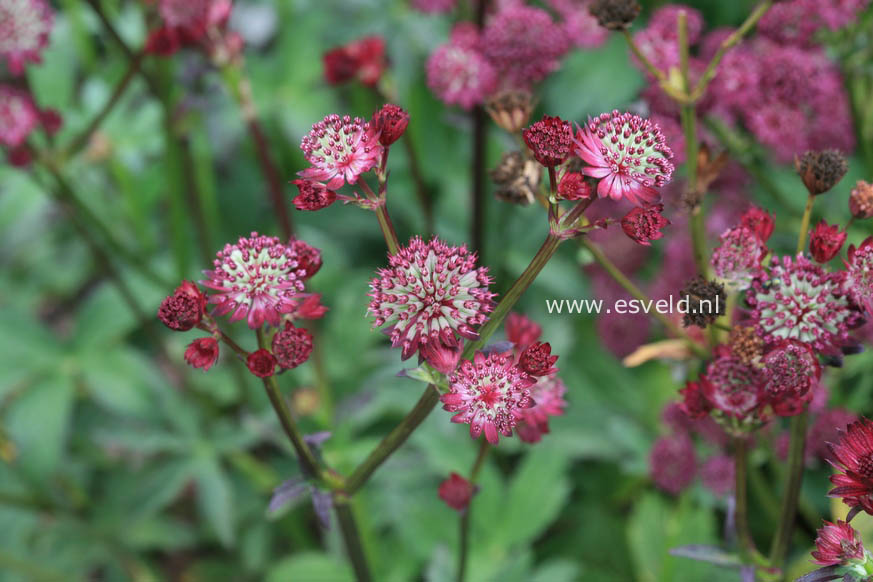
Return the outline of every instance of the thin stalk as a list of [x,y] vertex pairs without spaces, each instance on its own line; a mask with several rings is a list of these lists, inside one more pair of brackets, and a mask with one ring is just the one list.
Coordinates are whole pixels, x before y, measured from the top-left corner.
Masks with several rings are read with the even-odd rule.
[[806,241],[809,228],[812,210],[815,198],[811,193],[808,197],[801,223],[797,246],[796,254],[799,254],[803,252],[806,246]]
[[425,222],[425,232],[429,235],[434,232],[433,197],[431,192],[426,184],[417,152],[411,134],[407,131],[401,139],[409,162],[409,169],[414,184],[417,197],[421,206]]
[[748,467],[747,472],[748,482],[751,486],[755,496],[763,507],[768,520],[775,522],[779,517],[779,503],[772,491],[769,484],[765,480],[759,468],[753,467]]
[[734,441],[735,481],[735,491],[736,507],[735,514],[737,535],[743,552],[747,557],[756,563],[766,563],[766,559],[759,552],[749,531],[748,518],[749,504],[748,506],[747,483],[748,459],[748,440],[744,437],[736,437]]
[[[459,554],[458,569],[456,578],[458,582],[462,582],[465,580],[469,543],[469,531],[473,498],[472,496],[466,509],[461,512],[460,519]],[[489,443],[483,439],[480,444],[479,450],[477,456],[470,473],[470,483],[474,485],[477,479],[478,475],[491,448]]]
[[622,31],[625,39],[629,47],[640,62],[652,76],[662,83],[667,83],[667,76],[651,62],[640,49],[635,42],[629,30],[623,29]]
[[399,249],[399,242],[391,219],[386,207],[385,185],[380,177],[380,195],[375,194],[365,180],[359,180],[358,184],[373,204],[373,209],[375,214],[390,254],[393,255],[397,253]]
[[782,565],[788,553],[803,476],[806,433],[808,414],[806,411],[792,418],[790,424],[790,438],[788,462],[788,481],[784,494],[777,529],[773,539],[770,555],[770,561],[773,566],[778,567]]
[[[486,172],[485,164],[488,126],[486,113],[484,108],[481,104],[475,106],[472,111],[472,144],[471,167],[471,187],[470,191],[472,210],[470,242],[473,250],[478,252],[480,259],[484,257],[484,243]],[[475,7],[475,25],[481,31],[484,27],[489,0],[479,0]]]
[[359,532],[348,497],[340,493],[334,493],[334,508],[349,558],[352,564],[357,582],[368,582],[372,580]]
[[[636,299],[646,304],[650,304],[653,300],[644,294],[642,290],[625,275],[618,268],[605,254],[599,246],[584,237],[579,237],[580,244],[590,252],[597,263],[618,283]],[[709,357],[709,352],[692,339],[686,331],[680,327],[665,314],[661,313],[657,310],[653,310],[651,314],[675,335],[685,340],[688,346],[698,355],[703,358]]]

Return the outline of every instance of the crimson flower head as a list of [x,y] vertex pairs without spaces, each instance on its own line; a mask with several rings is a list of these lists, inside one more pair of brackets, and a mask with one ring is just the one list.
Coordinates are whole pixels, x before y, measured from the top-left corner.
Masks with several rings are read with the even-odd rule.
[[847,270],[846,283],[846,288],[854,300],[866,309],[867,313],[873,314],[873,237],[867,237],[858,248],[851,244],[847,253],[848,259],[846,263]]
[[337,198],[336,193],[320,183],[309,180],[303,180],[299,179],[291,182],[297,186],[299,193],[293,200],[294,205],[298,210],[311,211],[319,210],[327,207],[333,204]]
[[724,232],[720,237],[720,244],[714,251],[710,262],[718,278],[724,281],[727,286],[735,290],[740,291],[747,289],[751,286],[753,280],[763,274],[762,263],[768,251],[755,229],[740,225]]
[[508,341],[512,342],[517,350],[521,351],[539,339],[542,333],[541,327],[535,322],[524,315],[512,312],[508,315],[504,322],[505,333]]
[[158,311],[158,318],[169,328],[176,331],[187,331],[199,324],[204,313],[207,301],[206,295],[191,281],[183,281],[173,294],[163,300]]
[[444,410],[456,413],[452,418],[452,422],[470,424],[470,436],[475,440],[484,432],[486,440],[493,445],[498,443],[500,434],[509,438],[524,410],[535,406],[529,391],[535,380],[512,362],[514,358],[507,354],[491,354],[487,356],[477,351],[473,361],[464,360],[459,367],[449,378],[449,392],[441,396]]
[[674,435],[661,437],[655,442],[650,454],[650,467],[652,480],[659,488],[673,495],[677,495],[692,484],[696,474],[697,466],[694,448],[690,436],[686,433],[679,433]]
[[829,445],[832,460],[831,463],[839,472],[829,478],[835,487],[829,492],[829,496],[841,498],[845,504],[854,509],[859,508],[873,516],[873,422],[866,418],[861,418],[848,426],[845,431],[838,431],[839,441]]
[[217,255],[213,270],[203,272],[209,278],[200,282],[205,287],[213,291],[208,301],[215,306],[213,313],[218,316],[230,313],[231,322],[245,318],[250,328],[257,329],[265,323],[278,328],[282,314],[294,313],[303,297],[304,281],[308,272],[301,266],[300,259],[293,246],[282,244],[277,237],[260,236],[254,231],[249,238],[241,237],[235,245],[227,244]]
[[567,402],[563,399],[567,389],[562,380],[555,376],[541,376],[530,389],[531,398],[535,404],[531,407],[521,411],[521,416],[515,430],[522,441],[528,443],[536,443],[540,441],[543,434],[549,434],[549,417],[563,415]]
[[815,260],[820,263],[825,263],[833,259],[842,247],[847,237],[845,230],[841,232],[838,225],[829,225],[823,220],[816,225],[810,234],[810,244],[809,242],[810,253]]
[[388,268],[381,269],[371,283],[369,314],[375,316],[374,327],[386,326],[394,347],[402,347],[402,358],[407,359],[430,342],[441,348],[452,350],[460,345],[457,335],[472,340],[479,337],[474,328],[485,322],[494,305],[493,299],[495,295],[488,290],[491,281],[486,267],[476,267],[476,253],[470,253],[465,246],[452,247],[434,237],[427,244],[420,237],[415,237],[395,254],[390,256]]
[[334,191],[347,183],[352,184],[356,183],[360,175],[372,169],[378,164],[383,149],[378,140],[378,134],[369,123],[359,118],[331,114],[313,125],[310,133],[303,137],[300,146],[307,161],[313,166],[297,173],[306,180],[327,181],[327,188]]
[[10,73],[20,76],[26,63],[40,63],[41,53],[48,43],[54,15],[50,5],[46,0],[0,0],[0,58],[5,59]]
[[824,526],[817,531],[818,535],[815,541],[816,549],[812,553],[814,563],[824,566],[845,565],[852,560],[863,560],[865,556],[865,549],[856,530],[844,521],[838,520],[835,524],[824,520]]
[[0,85],[0,145],[15,148],[24,144],[33,130],[38,127],[40,120],[40,113],[29,94],[19,89],[4,85]]
[[247,367],[251,373],[260,378],[265,378],[273,376],[277,362],[276,359],[271,352],[265,349],[261,348],[249,354],[246,361]]
[[691,420],[698,420],[707,417],[712,409],[712,406],[704,395],[700,382],[694,382],[688,381],[684,388],[680,390],[683,400],[679,403],[679,407]]
[[570,156],[573,145],[573,134],[571,124],[559,118],[545,115],[541,120],[534,123],[523,131],[523,139],[536,160],[545,167],[553,167],[561,164]]
[[655,204],[644,207],[637,207],[628,212],[621,220],[622,229],[629,238],[642,245],[647,246],[652,245],[649,241],[663,238],[663,233],[659,230],[671,222],[661,214],[664,208],[664,204]]
[[313,338],[310,332],[303,328],[297,328],[290,321],[286,321],[284,328],[275,334],[272,341],[272,352],[279,366],[285,369],[293,369],[307,361],[313,349]]
[[719,346],[716,351],[716,357],[707,367],[705,375],[700,380],[703,395],[714,407],[729,416],[742,419],[754,412],[764,402],[763,383],[764,379],[762,371],[753,365],[744,362],[735,357],[727,346]]
[[457,511],[462,512],[466,510],[469,505],[470,501],[476,490],[473,484],[453,471],[448,478],[440,484],[438,491],[439,497],[451,508]]
[[305,242],[301,239],[292,238],[288,243],[288,247],[297,255],[298,267],[305,271],[304,279],[308,279],[315,275],[320,269],[322,265],[321,251]]
[[229,19],[232,7],[232,0],[158,0],[158,11],[162,19],[162,26],[150,33],[146,43],[146,52],[166,56],[171,55],[181,48],[195,46],[207,40],[209,30],[223,27]]
[[843,348],[853,343],[848,333],[862,321],[856,305],[845,295],[844,286],[847,278],[844,272],[829,273],[800,254],[795,258],[787,257],[772,260],[769,277],[762,275],[753,282],[753,291],[747,295],[747,301],[754,308],[753,319],[757,321],[757,328],[767,343],[774,343],[784,339],[794,339],[807,344],[816,352],[831,356],[839,356]]
[[519,356],[518,366],[524,371],[533,376],[547,376],[555,374],[558,370],[553,367],[558,358],[558,355],[551,356],[551,347],[549,343],[536,342],[525,348]]
[[388,147],[398,140],[406,131],[410,118],[409,113],[396,105],[390,104],[385,104],[380,110],[374,113],[371,124],[375,130],[379,132],[379,141],[383,146]]
[[572,201],[591,198],[593,192],[591,187],[580,173],[576,172],[566,172],[562,177],[558,185],[557,194],[558,198]]
[[213,337],[197,338],[189,344],[184,354],[185,361],[194,368],[199,368],[207,371],[214,365],[218,358],[219,354],[219,345],[217,340]]
[[769,239],[774,229],[774,221],[772,215],[767,211],[756,206],[751,206],[742,216],[740,220],[740,224],[754,233],[762,243],[766,243]]
[[660,198],[657,189],[670,181],[674,168],[671,161],[673,154],[657,124],[630,113],[621,113],[616,110],[611,113],[604,113],[579,128],[576,135],[576,155],[589,165],[582,168],[582,173],[600,180],[597,190],[599,198],[609,197],[614,200],[625,198],[639,207],[656,202]]
[[815,354],[808,345],[792,340],[786,340],[777,344],[762,357],[763,371],[765,377],[764,392],[775,413],[781,416],[792,416],[802,412],[805,404],[813,397],[812,388],[821,376],[821,370]]
[[324,54],[323,59],[325,80],[332,85],[339,85],[356,79],[366,86],[376,86],[387,66],[387,62],[384,39],[376,35],[359,39],[342,46],[334,48]]

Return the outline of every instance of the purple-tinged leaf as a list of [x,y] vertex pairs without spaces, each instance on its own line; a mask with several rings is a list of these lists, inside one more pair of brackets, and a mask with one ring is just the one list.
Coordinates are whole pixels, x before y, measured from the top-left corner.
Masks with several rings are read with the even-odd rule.
[[268,507],[269,512],[275,512],[296,499],[306,492],[308,486],[301,477],[296,477],[283,482],[273,490],[273,494]]
[[312,502],[314,510],[322,527],[326,529],[330,529],[330,514],[332,507],[332,497],[330,493],[321,491],[314,487],[312,487]]
[[849,511],[846,517],[846,523],[849,523],[856,515],[862,511],[862,507],[860,506],[853,506]]
[[[843,574],[838,572],[840,570],[840,566],[826,566],[809,573],[797,579],[795,582],[825,582],[838,579],[843,577]],[[851,581],[851,576],[848,580]]]
[[670,549],[669,553],[674,556],[687,558],[706,562],[725,567],[737,567],[741,566],[741,561],[737,555],[726,552],[720,548],[714,546],[700,545],[687,545]]

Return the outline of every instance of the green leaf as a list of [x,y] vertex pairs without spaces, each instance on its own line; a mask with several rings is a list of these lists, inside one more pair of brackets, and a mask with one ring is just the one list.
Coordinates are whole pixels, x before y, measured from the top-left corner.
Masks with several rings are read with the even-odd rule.
[[85,375],[85,384],[90,394],[98,404],[109,410],[120,414],[143,418],[158,417],[157,412],[150,398],[150,391],[142,375],[133,371],[145,371],[150,374],[152,369],[137,353],[131,350],[119,349],[110,351],[101,350],[89,353],[84,356],[81,365]]
[[226,548],[234,544],[234,522],[233,489],[228,477],[215,456],[209,455],[200,458],[195,469],[195,477],[198,494],[197,500],[200,513],[210,525],[220,541]]
[[286,582],[296,580],[310,582],[342,582],[354,580],[350,567],[344,562],[343,558],[334,557],[327,554],[311,552],[304,552],[280,561],[267,573],[266,582]]

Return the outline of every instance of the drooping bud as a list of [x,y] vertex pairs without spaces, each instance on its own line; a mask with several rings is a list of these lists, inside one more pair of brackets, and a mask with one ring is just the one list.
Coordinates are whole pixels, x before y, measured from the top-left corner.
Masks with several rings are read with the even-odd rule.
[[438,490],[439,497],[451,508],[460,512],[465,511],[469,505],[471,499],[476,490],[473,484],[455,472],[452,472],[449,478],[442,482]]
[[184,357],[185,361],[194,368],[199,368],[207,371],[214,365],[218,358],[219,354],[219,345],[217,340],[213,337],[197,338],[189,344],[185,352]]
[[379,142],[384,146],[390,146],[400,138],[406,130],[410,119],[409,113],[396,105],[391,104],[387,104],[374,114],[370,125],[379,132]]
[[635,0],[597,0],[590,6],[590,13],[597,19],[600,26],[610,30],[620,30],[627,29],[640,13],[641,7],[639,3]]
[[848,163],[844,155],[837,150],[808,151],[799,158],[795,158],[795,169],[809,192],[813,196],[822,194],[830,190],[841,180],[848,170]]
[[848,234],[844,231],[841,232],[838,225],[829,225],[823,220],[816,225],[810,234],[810,241],[809,245],[810,253],[817,262],[821,263],[825,263],[831,260],[840,250],[845,242]]
[[534,201],[537,190],[542,179],[542,166],[532,159],[528,158],[522,152],[514,151],[504,153],[499,164],[490,173],[490,177],[498,186],[495,194],[497,198],[506,202],[528,206]]
[[309,359],[313,348],[313,338],[309,331],[303,328],[297,328],[290,322],[286,322],[284,329],[280,330],[273,338],[272,345],[273,354],[280,367],[287,369],[294,369]]
[[714,281],[707,281],[699,275],[686,284],[681,293],[683,300],[687,300],[688,307],[683,319],[683,324],[686,328],[692,325],[703,328],[712,323],[720,316],[725,313],[726,305],[726,295],[723,285]]
[[176,331],[188,331],[200,323],[205,310],[207,299],[204,293],[193,283],[186,280],[175,290],[173,295],[166,297],[162,302],[158,311],[158,318],[169,328]]
[[261,348],[250,354],[247,358],[246,363],[248,368],[251,373],[260,378],[266,378],[273,375],[277,364],[276,359],[268,350]]
[[530,92],[523,90],[508,90],[499,93],[487,101],[485,106],[487,111],[497,125],[511,134],[516,134],[521,131],[523,127],[527,125],[535,103]]
[[665,209],[663,204],[656,204],[645,207],[635,207],[624,216],[621,220],[621,225],[623,230],[628,237],[640,244],[646,246],[650,246],[650,241],[662,238],[663,234],[660,229],[670,224],[669,220],[662,216],[661,212]]
[[328,188],[323,184],[309,180],[298,179],[291,182],[297,186],[299,193],[293,200],[294,205],[298,210],[309,211],[316,211],[327,207],[333,204],[336,200],[336,192]]
[[562,177],[559,183],[557,191],[558,198],[572,201],[591,198],[593,193],[593,189],[582,174],[573,172],[566,172]]

